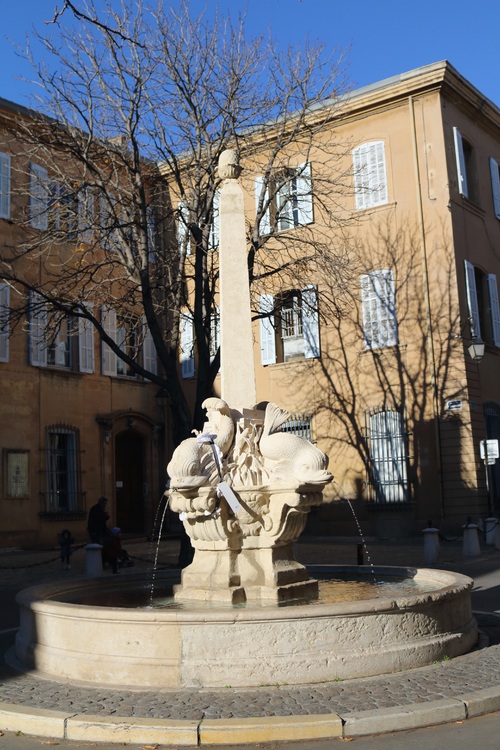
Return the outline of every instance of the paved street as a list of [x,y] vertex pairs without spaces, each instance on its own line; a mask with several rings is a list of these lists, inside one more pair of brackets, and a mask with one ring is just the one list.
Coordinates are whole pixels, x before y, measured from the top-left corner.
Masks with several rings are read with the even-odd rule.
[[[424,709],[439,705],[446,707],[442,702],[460,700],[463,695],[479,694],[486,690],[500,695],[500,566],[500,551],[483,545],[480,557],[464,559],[460,541],[443,543],[438,567],[462,572],[474,578],[473,606],[482,629],[489,635],[490,646],[451,661],[404,673],[300,687],[268,687],[242,690],[162,690],[158,692],[95,688],[53,682],[19,674],[6,665],[0,665],[0,699],[3,705],[20,705],[32,710],[53,709],[71,714],[90,714],[101,717],[144,717],[163,720],[245,719],[249,717],[286,717],[337,714],[344,717],[373,710],[383,717],[385,711]],[[0,595],[0,648],[4,653],[12,642],[18,619],[14,597],[16,591],[28,585],[65,578],[79,578],[84,571],[84,550],[75,550],[70,571],[63,571],[56,552],[52,550],[22,551],[0,551],[0,565],[2,577],[6,584]],[[310,539],[298,543],[297,558],[310,564],[356,564],[358,539]],[[368,540],[366,553],[375,565],[423,565],[423,549],[420,539],[396,542]],[[134,561],[134,567],[123,571],[123,576],[149,566],[156,549],[142,540],[128,540],[125,545]],[[457,735],[453,750],[459,750],[462,739],[472,726],[499,734],[500,722],[497,715],[495,724],[494,717],[469,720],[446,730]],[[159,568],[174,567],[178,552],[178,541],[165,539],[159,546]],[[19,743],[20,750],[40,745],[29,745],[29,740],[6,733],[0,740],[0,749],[8,743]],[[308,743],[294,743],[292,747],[322,750],[340,740],[330,740],[328,745],[319,741]],[[381,745],[356,737],[358,747],[371,750]],[[384,735],[384,741],[397,748],[402,736]],[[405,733],[405,748],[418,747],[410,744],[419,732]],[[435,727],[425,740],[427,749],[439,733]],[[261,744],[260,748],[273,748],[272,744]]]

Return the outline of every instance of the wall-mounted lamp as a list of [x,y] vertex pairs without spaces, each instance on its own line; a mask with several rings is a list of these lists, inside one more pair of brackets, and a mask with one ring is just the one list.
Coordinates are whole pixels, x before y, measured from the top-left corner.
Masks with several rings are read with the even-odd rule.
[[477,337],[473,337],[471,342],[467,348],[469,355],[474,362],[479,363],[482,359],[484,355],[485,351],[485,343],[481,339]]

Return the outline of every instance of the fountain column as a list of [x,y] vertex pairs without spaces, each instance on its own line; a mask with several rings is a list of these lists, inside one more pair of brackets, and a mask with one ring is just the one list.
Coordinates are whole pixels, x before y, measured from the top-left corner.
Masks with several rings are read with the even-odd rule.
[[247,249],[243,191],[238,179],[241,170],[234,152],[229,150],[222,153],[219,163],[219,176],[223,179],[219,202],[219,267],[220,303],[221,397],[230,406],[240,408],[252,408],[256,402],[255,370],[254,359],[247,258]]

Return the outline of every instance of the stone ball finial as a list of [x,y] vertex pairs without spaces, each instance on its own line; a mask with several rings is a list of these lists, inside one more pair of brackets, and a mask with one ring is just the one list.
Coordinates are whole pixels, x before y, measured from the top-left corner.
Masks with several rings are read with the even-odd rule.
[[237,153],[231,149],[227,149],[222,152],[219,158],[218,169],[219,175],[221,179],[238,179],[239,176],[242,170],[239,164]]

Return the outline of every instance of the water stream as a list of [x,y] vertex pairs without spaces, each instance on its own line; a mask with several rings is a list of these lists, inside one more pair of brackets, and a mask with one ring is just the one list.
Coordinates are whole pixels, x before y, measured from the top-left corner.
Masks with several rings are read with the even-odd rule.
[[[153,607],[156,576],[159,551],[164,522],[169,505],[169,497],[166,493],[162,496],[165,497],[165,501],[161,517],[159,526],[155,553],[150,573],[151,577],[150,589],[149,606]],[[154,541],[154,535],[158,521],[160,506],[161,508],[161,499],[157,508],[153,526],[152,539],[152,544]]]
[[362,529],[350,499],[341,484],[334,479],[333,483],[338,487],[348,504],[356,524],[359,536],[365,552],[367,560],[367,562],[373,572],[374,567],[364,536]]

